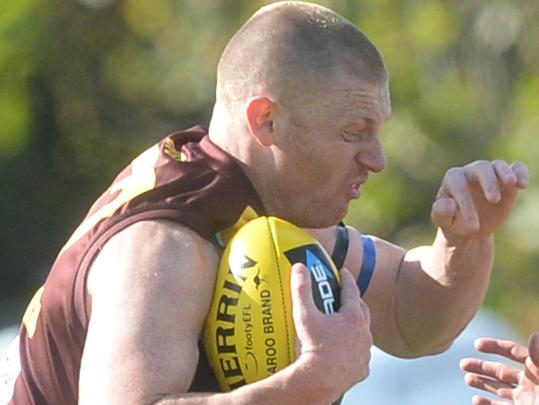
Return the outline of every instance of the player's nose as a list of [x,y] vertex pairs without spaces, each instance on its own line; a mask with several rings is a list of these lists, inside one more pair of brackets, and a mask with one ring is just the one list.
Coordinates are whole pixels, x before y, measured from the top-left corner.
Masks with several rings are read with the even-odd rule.
[[377,173],[382,171],[386,166],[386,157],[381,144],[377,141],[375,146],[366,151],[358,152],[357,159],[358,163],[363,166],[367,168],[369,171]]

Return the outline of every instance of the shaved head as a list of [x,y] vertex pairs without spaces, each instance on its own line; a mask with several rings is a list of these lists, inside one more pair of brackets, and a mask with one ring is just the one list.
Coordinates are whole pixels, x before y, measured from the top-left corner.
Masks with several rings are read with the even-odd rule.
[[286,1],[272,4],[261,9],[248,20],[228,43],[219,62],[216,95],[218,103],[230,107],[236,102],[243,102],[250,97],[268,92],[282,101],[293,101],[297,96],[312,92],[324,91],[324,87],[336,77],[345,74],[371,82],[382,82],[387,80],[387,72],[380,53],[368,38],[353,24],[343,17],[324,7],[310,3]]
[[237,160],[257,191],[268,213],[304,227],[332,226],[344,217],[350,200],[357,197],[370,172],[379,172],[385,167],[385,158],[378,136],[379,129],[391,112],[387,70],[379,52],[373,44],[354,24],[325,7],[305,2],[285,1],[263,7],[246,22],[226,46],[218,65],[216,100],[210,123],[209,134],[211,140]]

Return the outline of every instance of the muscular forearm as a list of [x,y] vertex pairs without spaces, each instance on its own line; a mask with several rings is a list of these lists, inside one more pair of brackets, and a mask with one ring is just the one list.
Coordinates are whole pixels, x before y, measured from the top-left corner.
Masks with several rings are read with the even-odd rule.
[[244,386],[228,393],[194,393],[173,397],[168,397],[155,403],[155,405],[193,405],[197,404],[214,405],[227,405],[231,404],[240,405],[256,404],[261,405],[326,405],[337,399],[330,389],[326,389],[323,385],[309,378],[310,373],[308,364],[297,360],[295,363],[264,380]]
[[280,371],[271,377],[256,384],[247,385],[233,392],[235,395],[233,403],[238,404],[277,405],[288,404],[302,404],[326,405],[337,399],[337,395],[334,392],[333,387],[325,386],[325,382],[320,380],[318,372],[314,373],[308,362],[298,361],[292,366]]
[[475,314],[483,300],[491,272],[494,253],[494,242],[492,236],[477,236],[448,242],[440,230],[432,246],[414,249],[408,252],[404,259],[400,273],[395,298],[397,324],[403,340],[412,355],[435,353],[446,349]]

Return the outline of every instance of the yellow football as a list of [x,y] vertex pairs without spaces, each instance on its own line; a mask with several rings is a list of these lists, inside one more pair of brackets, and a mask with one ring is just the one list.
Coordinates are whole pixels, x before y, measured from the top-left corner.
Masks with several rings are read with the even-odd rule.
[[231,238],[222,256],[217,277],[213,301],[205,324],[204,339],[205,348],[212,368],[223,391],[228,391],[265,378],[292,363],[296,358],[296,337],[293,319],[290,280],[292,263],[303,262],[311,273],[313,298],[318,308],[329,315],[337,310],[340,302],[340,275],[329,256],[315,238],[302,229],[286,221],[273,217],[260,217],[247,223]]

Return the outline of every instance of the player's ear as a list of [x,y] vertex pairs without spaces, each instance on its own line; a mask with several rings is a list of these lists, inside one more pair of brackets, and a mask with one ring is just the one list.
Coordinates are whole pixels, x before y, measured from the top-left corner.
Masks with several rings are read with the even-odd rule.
[[265,146],[269,146],[273,145],[275,141],[274,120],[276,112],[276,105],[273,101],[266,97],[260,96],[256,96],[249,99],[246,105],[246,119],[249,131],[259,144]]

